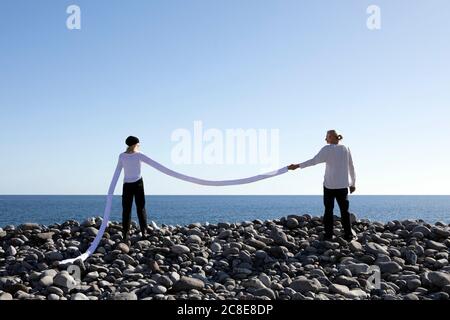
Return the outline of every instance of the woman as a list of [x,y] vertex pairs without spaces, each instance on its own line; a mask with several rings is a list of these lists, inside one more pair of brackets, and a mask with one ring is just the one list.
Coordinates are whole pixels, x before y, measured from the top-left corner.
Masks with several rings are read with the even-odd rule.
[[[326,138],[327,145],[323,147],[315,157],[302,163],[296,164],[291,164],[287,169],[294,170],[298,168],[304,168],[326,162],[326,167],[323,185],[324,194],[323,198],[325,209],[323,221],[325,229],[324,240],[331,240],[333,233],[333,216],[334,200],[336,199],[340,209],[344,233],[344,239],[351,241],[353,237],[350,220],[348,193],[349,186],[351,194],[356,190],[355,183],[355,173],[350,148],[338,143],[344,138],[334,130],[328,130]],[[348,180],[350,175],[351,181]]]
[[124,178],[122,198],[122,214],[123,236],[124,242],[128,242],[128,233],[131,221],[131,214],[133,199],[134,197],[142,238],[147,238],[147,216],[145,206],[145,196],[143,179],[141,175],[141,162],[148,162],[148,157],[139,152],[139,138],[132,136],[128,136],[125,142],[128,147],[127,147],[126,151],[120,154],[113,179],[114,186],[123,167],[124,170]]

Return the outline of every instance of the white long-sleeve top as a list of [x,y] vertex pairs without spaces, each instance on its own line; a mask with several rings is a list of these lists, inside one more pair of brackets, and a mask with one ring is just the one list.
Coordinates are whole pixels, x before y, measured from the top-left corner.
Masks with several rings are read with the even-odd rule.
[[[347,188],[350,186],[355,186],[356,179],[354,167],[350,149],[344,145],[340,144],[329,144],[324,146],[314,158],[299,164],[300,168],[304,168],[326,162],[326,167],[323,184],[327,189],[334,189]],[[350,175],[351,181],[349,178]]]
[[144,154],[140,152],[129,153],[123,152],[119,156],[116,168],[113,177],[113,181],[112,185],[115,185],[118,179],[123,167],[124,171],[124,176],[123,183],[129,183],[137,181],[141,178],[141,162],[149,164],[151,163],[151,159]]

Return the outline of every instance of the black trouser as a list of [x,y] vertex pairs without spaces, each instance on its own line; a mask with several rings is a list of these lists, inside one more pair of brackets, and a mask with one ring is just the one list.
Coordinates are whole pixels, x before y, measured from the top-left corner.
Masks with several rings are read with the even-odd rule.
[[351,230],[350,215],[349,211],[348,188],[336,189],[329,189],[324,186],[324,195],[323,199],[324,201],[325,211],[323,221],[325,229],[325,238],[331,238],[333,234],[333,218],[334,200],[336,200],[340,209],[341,215],[341,221],[344,229],[345,237],[349,237],[352,235]]
[[123,186],[122,203],[123,211],[122,216],[123,234],[125,238],[128,234],[129,228],[130,228],[133,197],[134,197],[141,231],[144,235],[147,231],[147,216],[145,208],[145,199],[143,179],[141,178],[135,182],[129,183],[124,183]]

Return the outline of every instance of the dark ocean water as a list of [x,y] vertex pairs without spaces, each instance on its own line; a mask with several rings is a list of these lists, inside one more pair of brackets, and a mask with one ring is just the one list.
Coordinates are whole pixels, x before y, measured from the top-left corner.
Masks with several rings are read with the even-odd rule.
[[[217,223],[221,221],[234,222],[257,219],[274,219],[291,214],[303,214],[307,213],[314,216],[321,216],[323,212],[322,196],[146,196],[146,207],[149,221],[153,220],[158,224],[182,225],[197,222]],[[87,195],[0,195],[0,227],[11,224],[15,225],[27,222],[34,222],[46,225],[56,223],[60,223],[70,219],[82,221],[88,217],[103,216],[107,196]],[[350,211],[361,218],[384,222],[392,220],[421,219],[431,223],[438,221],[450,223],[450,196],[376,196],[350,195]],[[121,221],[121,196],[114,196],[111,216],[111,220]],[[137,219],[133,204],[133,220]],[[339,211],[336,203],[335,208],[335,214],[339,215]]]

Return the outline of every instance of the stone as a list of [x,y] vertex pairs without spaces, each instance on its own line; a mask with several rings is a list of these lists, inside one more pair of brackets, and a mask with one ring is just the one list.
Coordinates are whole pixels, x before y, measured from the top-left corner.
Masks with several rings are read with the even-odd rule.
[[336,283],[342,285],[344,285],[350,287],[358,287],[359,285],[359,283],[357,279],[350,277],[342,275],[341,275],[336,278]]
[[325,274],[323,270],[319,269],[314,269],[310,271],[310,275],[312,276],[319,277],[325,277]]
[[338,284],[331,284],[333,285],[329,286],[329,291],[333,293],[339,294],[345,296],[347,296],[348,295],[350,290],[347,286]]
[[282,247],[283,246],[270,246],[268,249],[268,253],[273,257],[279,259],[286,259],[287,257],[287,256]]
[[410,294],[405,295],[404,299],[407,300],[420,300],[418,296],[417,295],[413,293],[408,293]]
[[446,245],[442,244],[442,243],[431,240],[429,240],[426,242],[427,248],[428,248],[440,251],[443,251],[448,249]]
[[433,271],[428,273],[428,278],[431,282],[434,285],[441,288],[447,285],[450,285],[450,274],[448,273],[437,271]]
[[54,234],[54,232],[44,232],[46,233],[41,233],[37,234],[37,236],[36,237],[41,240],[46,241],[52,239],[52,238]]
[[413,233],[419,232],[423,234],[423,236],[428,237],[430,236],[431,232],[429,228],[425,226],[421,225],[419,225],[415,227],[411,230],[412,235]]
[[320,283],[309,280],[305,277],[302,276],[297,279],[296,279],[290,284],[290,288],[298,292],[303,294],[308,292],[312,292],[317,293],[320,287]]
[[188,291],[192,289],[201,290],[205,287],[205,283],[202,280],[195,278],[183,276],[173,285],[173,290],[178,291]]
[[255,253],[255,258],[261,260],[265,260],[267,256],[268,256],[266,252],[262,250],[257,250]]
[[167,292],[167,288],[161,285],[157,285],[152,287],[152,292],[156,294],[165,294]]
[[46,259],[53,261],[60,261],[64,259],[64,257],[61,252],[57,251],[50,251],[52,252],[47,252],[45,255]]
[[267,245],[263,242],[262,241],[251,238],[251,239],[246,240],[246,244],[253,247],[257,249],[264,249],[266,246]]
[[98,229],[97,229],[93,227],[87,227],[85,230],[89,236],[93,236],[95,237],[98,233]]
[[[263,273],[262,272],[259,276],[259,280],[261,280],[261,281],[266,287],[270,287],[271,285],[271,281],[270,277]],[[289,278],[288,280],[290,280]]]
[[389,256],[389,253],[387,249],[383,246],[373,242],[370,242],[365,245],[365,250],[370,253],[376,255],[380,254],[384,254]]
[[356,276],[362,273],[367,273],[369,270],[369,265],[362,263],[351,263],[353,264],[349,264],[345,265],[345,268],[349,270],[351,273],[351,274]]
[[63,296],[64,292],[63,290],[55,286],[51,286],[47,288],[47,292],[50,294],[52,293],[57,295],[59,296]]
[[358,242],[354,240],[349,243],[349,248],[354,252],[358,251],[362,251],[363,249],[362,245]]
[[364,299],[368,297],[370,295],[363,290],[359,288],[355,288],[357,289],[352,289],[348,292],[347,297],[347,298],[354,299]]
[[69,290],[76,286],[76,282],[74,278],[66,271],[62,271],[56,275],[53,279],[53,284],[57,286],[62,288],[69,289]]
[[413,291],[414,291],[419,287],[421,286],[421,282],[420,279],[411,279],[407,281],[407,286],[408,290]]
[[299,224],[297,220],[297,219],[291,217],[286,220],[286,227],[290,229],[292,229],[297,228]]
[[263,296],[267,297],[272,300],[275,300],[276,298],[276,296],[273,290],[269,288],[263,287],[265,288],[260,288],[256,290],[255,289],[254,295],[257,296]]
[[232,231],[230,230],[224,230],[220,232],[218,236],[219,239],[225,239],[229,238],[232,234]]
[[431,232],[436,235],[442,237],[446,238],[450,237],[450,231],[449,229],[445,229],[441,227],[434,226],[431,228]]
[[7,251],[6,251],[9,256],[15,256],[17,253],[17,249],[16,251],[15,247],[10,245],[7,249]]
[[39,224],[35,223],[25,223],[20,225],[19,225],[18,229],[23,230],[29,230],[38,229],[40,228]]
[[60,296],[59,296],[56,294],[52,293],[47,296],[47,300],[53,301],[57,301],[60,300]]
[[399,272],[402,271],[402,268],[397,262],[391,261],[387,262],[379,262],[378,265],[380,267],[380,271],[383,273],[385,273],[394,274]]
[[53,285],[53,276],[47,275],[49,276],[46,276],[42,277],[39,281],[39,285],[43,286],[44,287],[48,287],[52,285]]
[[126,244],[121,242],[117,245],[116,249],[120,250],[123,253],[128,254],[130,250],[129,246]]
[[253,271],[251,269],[247,268],[240,267],[236,267],[233,269],[233,273],[236,274],[240,274],[249,275],[253,273]]
[[148,265],[151,271],[153,271],[155,273],[160,273],[161,271],[161,270],[158,263],[154,260],[152,260],[148,262]]
[[264,288],[266,287],[261,280],[256,278],[252,278],[252,279],[247,280],[242,283],[243,286],[247,288],[252,288],[259,289]]
[[83,227],[90,227],[95,226],[95,218],[89,218],[85,220],[81,223],[82,228]]
[[350,290],[347,286],[343,285],[335,284],[331,284],[333,285],[329,286],[329,291],[343,296],[350,299],[362,299],[367,298],[368,294],[359,288]]
[[274,240],[276,244],[281,245],[285,245],[287,242],[287,236],[283,231],[276,229],[272,229],[270,236]]
[[120,293],[116,293],[112,294],[109,298],[111,300],[138,300],[137,296],[135,293],[131,292],[122,292]]
[[91,282],[97,280],[99,277],[99,273],[96,271],[92,271],[94,272],[90,272],[87,274],[86,275],[83,280],[86,282]]
[[218,252],[222,251],[222,248],[220,244],[216,242],[214,242],[210,245],[210,249],[214,252]]
[[405,262],[409,265],[416,265],[417,261],[417,254],[412,250],[409,249],[405,251],[404,256]]
[[202,242],[201,238],[197,235],[193,234],[193,235],[188,236],[187,242],[190,243],[192,243],[201,244]]
[[174,253],[179,255],[189,253],[190,251],[189,247],[188,247],[184,245],[174,245],[171,247],[171,251]]
[[180,280],[181,277],[180,276],[177,272],[171,272],[170,274],[169,272],[169,277],[172,282],[176,282],[176,281]]
[[195,263],[203,266],[204,265],[208,264],[208,259],[200,256],[196,256],[194,259],[194,261]]
[[74,293],[76,294],[72,294],[70,299],[73,300],[89,300],[89,299],[85,294],[81,293]]
[[7,292],[4,292],[0,293],[0,301],[7,300],[13,300],[13,296],[9,293]]

